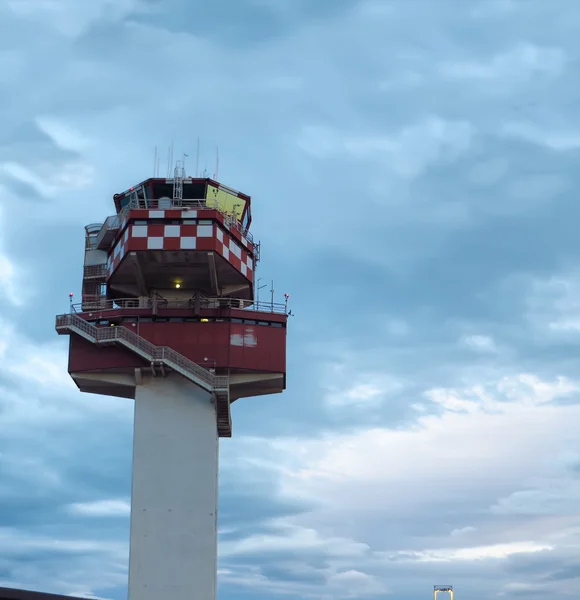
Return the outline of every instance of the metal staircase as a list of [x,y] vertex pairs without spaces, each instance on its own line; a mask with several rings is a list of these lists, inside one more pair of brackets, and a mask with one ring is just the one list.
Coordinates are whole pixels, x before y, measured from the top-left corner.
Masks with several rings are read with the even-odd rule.
[[216,416],[218,433],[220,437],[231,437],[232,433],[229,391],[229,378],[225,376],[217,376],[169,347],[157,346],[123,326],[105,327],[97,327],[75,314],[65,314],[56,316],[56,331],[60,334],[76,334],[97,345],[117,344],[123,346],[151,363],[151,367],[164,366],[180,374],[191,382],[212,394],[213,400],[216,406]]

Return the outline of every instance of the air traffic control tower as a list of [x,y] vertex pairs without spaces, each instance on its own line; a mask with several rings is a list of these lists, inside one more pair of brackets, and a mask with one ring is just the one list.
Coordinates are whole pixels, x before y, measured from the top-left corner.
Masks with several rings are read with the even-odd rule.
[[254,298],[255,270],[260,248],[251,236],[251,198],[207,178],[186,178],[183,167],[177,166],[173,179],[152,178],[114,197],[116,213],[101,223],[87,226],[81,304],[71,304],[70,313],[56,316],[56,332],[70,335],[69,373],[82,392],[135,399],[129,571],[129,600],[214,600],[216,596],[217,543],[218,437],[232,437],[230,404],[240,398],[283,392],[286,378],[286,303],[257,303]]

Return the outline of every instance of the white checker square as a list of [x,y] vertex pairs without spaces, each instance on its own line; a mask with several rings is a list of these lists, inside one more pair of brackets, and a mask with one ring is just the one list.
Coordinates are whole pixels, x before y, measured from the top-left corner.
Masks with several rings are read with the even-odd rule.
[[228,260],[229,260],[230,254],[229,250],[224,244],[223,249],[223,257]]
[[121,245],[119,242],[114,248],[113,254],[113,258],[117,258],[120,252],[120,249]]
[[197,230],[197,237],[213,237],[213,225],[198,225]]
[[252,258],[248,256],[246,261],[247,267],[250,271],[253,270],[253,260]]
[[219,227],[217,227],[217,239],[221,242],[223,243],[224,241],[224,235],[223,230]]
[[126,242],[127,242],[129,235],[129,229],[127,228],[124,233],[123,239],[125,243]]
[[137,238],[147,237],[148,230],[148,226],[146,225],[133,225],[132,228],[131,233],[131,237]]
[[175,237],[180,237],[180,225],[166,225],[164,231],[164,237],[172,238]]
[[190,249],[192,250],[196,249],[196,237],[189,237],[185,236],[187,237],[181,237],[180,240],[180,248],[185,250],[186,249]]
[[237,243],[230,239],[229,244],[229,248],[232,253],[239,259],[241,259],[242,253],[241,254],[241,249],[237,244]]
[[241,271],[244,276],[246,276],[248,271],[246,264],[242,262],[241,265]]
[[163,219],[165,216],[165,211],[163,210],[149,210],[149,218],[153,219],[155,218],[159,219]]
[[163,237],[148,237],[147,240],[147,249],[152,250],[159,250],[163,249],[163,245],[164,239]]

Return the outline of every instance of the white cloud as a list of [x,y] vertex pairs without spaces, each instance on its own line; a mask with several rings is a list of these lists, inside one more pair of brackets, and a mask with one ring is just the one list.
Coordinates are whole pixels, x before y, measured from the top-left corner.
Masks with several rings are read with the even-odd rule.
[[65,121],[49,115],[47,116],[40,116],[35,119],[40,129],[50,137],[61,149],[73,152],[80,152],[90,147],[94,143],[74,127]]
[[502,128],[502,134],[511,137],[524,140],[535,144],[545,146],[550,149],[559,152],[565,152],[580,149],[580,130],[574,131],[568,127],[560,129],[544,128],[535,123],[519,121],[521,122],[509,122],[504,124]]
[[[575,423],[580,416],[580,406],[558,406],[550,403],[552,399],[577,391],[577,384],[561,378],[551,383],[529,375],[518,375],[485,387],[477,386],[460,390],[434,390],[428,394],[444,410],[440,416],[422,415],[409,430],[367,429],[356,433],[328,435],[320,440],[278,440],[270,444],[275,452],[294,457],[290,464],[286,458],[280,478],[281,493],[292,498],[314,501],[325,509],[316,510],[312,519],[300,522],[320,526],[328,521],[336,523],[350,518],[364,506],[366,514],[376,520],[387,514],[391,520],[428,513],[432,506],[455,502],[464,497],[477,498],[466,512],[475,517],[499,498],[523,489],[530,478],[550,473],[549,457],[559,458],[563,450],[578,450]],[[524,541],[502,539],[507,534],[498,534],[500,538],[493,545]]]
[[466,527],[457,528],[452,530],[450,534],[452,536],[463,536],[477,531],[477,528],[470,526],[464,526]]
[[88,188],[94,179],[94,171],[92,167],[78,161],[65,163],[56,168],[53,164],[45,163],[38,163],[32,168],[13,162],[6,162],[0,165],[6,174],[21,182],[29,185],[40,195],[47,198],[51,198],[70,190],[74,191]]
[[409,553],[402,552],[401,555],[423,562],[475,561],[491,559],[504,559],[515,554],[523,554],[534,553],[553,549],[551,546],[538,544],[531,542],[516,542],[505,544],[499,544],[491,546],[485,546],[458,548],[451,549],[427,550],[419,552]]
[[531,44],[521,44],[511,50],[497,54],[487,61],[460,61],[443,65],[440,71],[443,76],[453,79],[465,79],[486,82],[501,80],[510,87],[521,83],[531,77],[543,74],[555,75],[561,72],[565,67],[567,58],[565,52],[559,47],[542,47]]
[[101,19],[118,20],[129,14],[136,9],[143,6],[139,0],[95,0],[89,4],[80,4],[74,0],[7,0],[7,5],[17,16],[39,22],[58,33],[68,37],[75,38],[85,33],[92,24]]
[[229,557],[250,554],[301,552],[315,551],[317,553],[323,553],[328,556],[340,558],[364,555],[369,549],[367,545],[344,538],[336,537],[323,537],[316,530],[297,526],[282,522],[273,522],[272,525],[277,532],[273,534],[258,535],[231,542],[225,541],[220,544],[220,556]]
[[55,331],[53,342],[35,343],[18,333],[14,327],[4,320],[0,325],[0,379],[3,383],[0,387],[0,405],[3,415],[0,425],[3,435],[11,436],[17,433],[18,428],[25,428],[21,435],[32,434],[35,428],[45,429],[50,426],[61,426],[68,422],[80,422],[96,418],[123,421],[132,419],[132,404],[115,398],[80,394],[67,370],[67,337],[58,338]]
[[[472,259],[463,234],[481,235],[489,243],[515,213],[526,213],[509,234],[521,250],[534,249],[541,238],[554,264],[574,259],[532,226],[547,197],[557,214],[560,198],[575,182],[560,170],[578,144],[566,99],[574,88],[575,7],[565,5],[550,22],[537,19],[539,2],[482,1],[457,12],[448,2],[419,22],[414,11],[377,2],[359,3],[353,11],[340,2],[326,8],[306,2],[254,3],[251,24],[227,10],[217,27],[207,27],[185,7],[167,10],[154,1],[155,23],[119,21],[141,7],[135,1],[13,0],[0,7],[3,39],[28,40],[18,51],[0,52],[5,90],[2,203],[29,224],[26,241],[13,229],[0,246],[0,284],[7,300],[31,286],[39,242],[43,255],[75,284],[83,248],[61,264],[62,232],[74,222],[81,242],[82,226],[109,214],[111,194],[149,174],[154,145],[174,143],[192,154],[198,134],[213,164],[213,146],[219,142],[223,180],[255,196],[256,234],[264,237],[264,278],[277,271],[289,247],[304,254],[294,286],[334,274],[354,289],[379,288],[386,314],[375,320],[385,339],[372,348],[368,364],[338,362],[337,371],[325,371],[320,355],[311,360],[316,381],[300,381],[306,375],[295,370],[276,416],[269,421],[260,399],[247,404],[224,463],[245,490],[287,503],[299,500],[305,511],[255,526],[243,501],[236,506],[244,525],[220,526],[225,552],[220,577],[226,600],[231,587],[256,595],[326,599],[388,593],[411,598],[452,572],[469,597],[527,591],[509,569],[546,555],[556,565],[577,552],[577,489],[572,481],[578,465],[577,406],[557,406],[557,400],[576,401],[577,381],[555,377],[540,351],[555,340],[576,340],[580,328],[579,285],[535,288],[526,330],[512,314],[501,324],[521,342],[534,330],[540,343],[525,346],[531,359],[512,372],[531,373],[538,363],[547,375],[516,375],[500,381],[487,381],[495,349],[505,353],[501,335],[466,324],[462,360],[469,368],[451,362],[433,324],[414,322],[417,307],[441,325],[474,293],[472,280],[457,281],[443,302],[441,278],[430,269],[414,270],[418,263],[454,268]],[[106,482],[87,471],[81,476],[63,466],[72,446],[86,443],[87,419],[127,423],[125,444],[130,438],[131,402],[79,394],[66,373],[66,340],[37,331],[28,339],[2,321],[0,378],[2,469],[17,480],[19,470],[47,490],[93,478],[97,502],[71,493],[58,517],[83,526],[83,533],[56,536],[70,558],[64,567],[12,560],[9,581],[76,593],[126,585],[126,547],[87,539],[85,528],[104,525],[98,517],[127,514],[126,490],[117,488],[120,467],[97,456],[90,467],[107,470]],[[334,331],[305,312],[289,337],[289,363],[299,370],[304,340],[332,336]],[[11,531],[11,547],[49,558],[52,536],[30,534],[26,525]],[[550,108],[528,121],[513,116],[524,98]],[[252,427],[294,435],[273,440],[245,440],[238,433]],[[536,269],[533,250],[524,266],[506,251],[498,270]],[[396,400],[415,420],[408,426],[389,424]],[[316,424],[320,399],[299,397],[304,388],[322,390],[326,420]],[[58,430],[54,464],[39,443]],[[341,314],[345,345],[362,332]],[[309,438],[302,432],[304,413],[309,409],[309,432],[319,424],[326,434]],[[440,387],[451,370],[467,382],[463,388]],[[498,26],[471,36],[474,15]],[[25,126],[35,123],[48,138],[39,143]],[[543,160],[541,172],[521,168],[538,155]],[[141,85],[163,72],[167,86]],[[48,225],[56,242],[38,241]],[[49,521],[44,530],[58,532],[60,523]],[[195,131],[183,125],[195,114]],[[554,168],[551,149],[561,153]],[[23,262],[25,244],[33,257]]]
[[[443,409],[440,415],[421,415],[408,430],[379,427],[348,433],[327,433],[319,438],[279,438],[275,440],[240,439],[239,459],[245,464],[254,455],[268,455],[268,477],[278,480],[277,497],[312,506],[300,514],[262,523],[268,532],[222,543],[223,558],[230,564],[236,560],[246,561],[253,556],[278,556],[282,565],[288,556],[318,556],[338,572],[361,572],[378,585],[386,586],[392,569],[412,568],[413,564],[451,565],[455,573],[461,563],[474,570],[476,564],[485,564],[501,586],[509,583],[506,560],[518,556],[541,556],[561,552],[574,544],[574,525],[580,515],[579,488],[571,472],[563,471],[580,452],[576,431],[580,405],[560,406],[551,401],[578,391],[579,383],[560,377],[550,381],[522,373],[490,383],[459,389],[430,390],[425,394]],[[275,582],[257,573],[244,584],[280,593]],[[447,526],[439,535],[431,532],[438,522]],[[505,517],[517,514],[525,522],[509,522]],[[224,579],[240,583],[235,570]],[[252,461],[253,468],[260,468],[260,462]],[[315,592],[310,587],[306,597]]]
[[580,276],[575,271],[550,276],[546,278],[538,278],[529,282],[529,288],[527,298],[527,317],[532,328],[544,336],[576,338],[580,329]]
[[497,347],[492,337],[484,335],[469,335],[465,336],[461,339],[461,343],[465,346],[473,350],[481,352],[490,353],[494,353],[498,351]]
[[123,499],[110,499],[108,500],[80,503],[73,503],[67,507],[70,512],[77,515],[92,517],[128,517],[130,513],[130,501]]
[[[28,589],[33,585],[52,592],[94,598],[93,589],[110,589],[114,587],[124,585],[127,576],[126,559],[128,552],[128,543],[114,540],[99,541],[77,537],[73,539],[50,535],[36,535],[12,528],[0,528],[0,551],[6,560],[15,559],[10,565],[10,580],[0,578],[0,586],[13,587]],[[55,577],[54,568],[57,563],[52,560],[53,554],[64,555],[65,570]],[[29,552],[37,559],[30,561],[21,560]],[[44,553],[45,559],[38,559]]]
[[379,578],[357,570],[353,569],[336,573],[328,577],[327,584],[336,594],[346,598],[358,598],[364,596],[374,596],[380,594],[385,594],[387,591],[386,585]]
[[451,162],[469,149],[475,131],[470,123],[462,121],[449,121],[437,116],[432,116],[403,127],[394,133],[379,135],[375,133],[363,136],[350,133],[331,130],[325,127],[315,126],[304,127],[300,133],[297,142],[299,147],[305,152],[318,158],[348,157],[380,164],[382,168],[404,179],[412,179],[420,175],[430,166],[439,162]]
[[490,509],[492,513],[499,515],[563,515],[576,514],[580,501],[580,482],[567,479],[560,479],[554,478],[541,480],[531,489],[517,491],[504,498],[499,499]]
[[327,368],[324,385],[325,393],[324,399],[326,404],[331,407],[350,408],[357,411],[362,407],[378,407],[390,397],[404,388],[403,382],[388,374],[382,374],[366,371],[355,373],[350,369],[346,368],[344,364],[338,363]]

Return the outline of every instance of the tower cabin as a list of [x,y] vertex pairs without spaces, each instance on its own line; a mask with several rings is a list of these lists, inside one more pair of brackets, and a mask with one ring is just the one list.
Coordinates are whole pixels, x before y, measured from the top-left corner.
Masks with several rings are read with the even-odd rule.
[[[281,392],[285,389],[286,369],[286,335],[287,313],[285,304],[255,302],[255,269],[260,257],[260,247],[251,234],[251,198],[208,178],[186,178],[177,168],[174,179],[150,178],[113,197],[116,213],[101,223],[87,225],[81,303],[72,305],[72,311],[90,326],[126,328],[150,345],[176,353],[218,377],[228,376],[230,403],[239,398]],[[105,346],[81,335],[70,335],[69,372],[81,391],[130,398],[135,398],[136,378],[141,369],[150,369],[162,376],[154,363],[127,345]],[[71,333],[65,328],[56,326],[60,333]],[[224,430],[219,435],[232,435]]]

